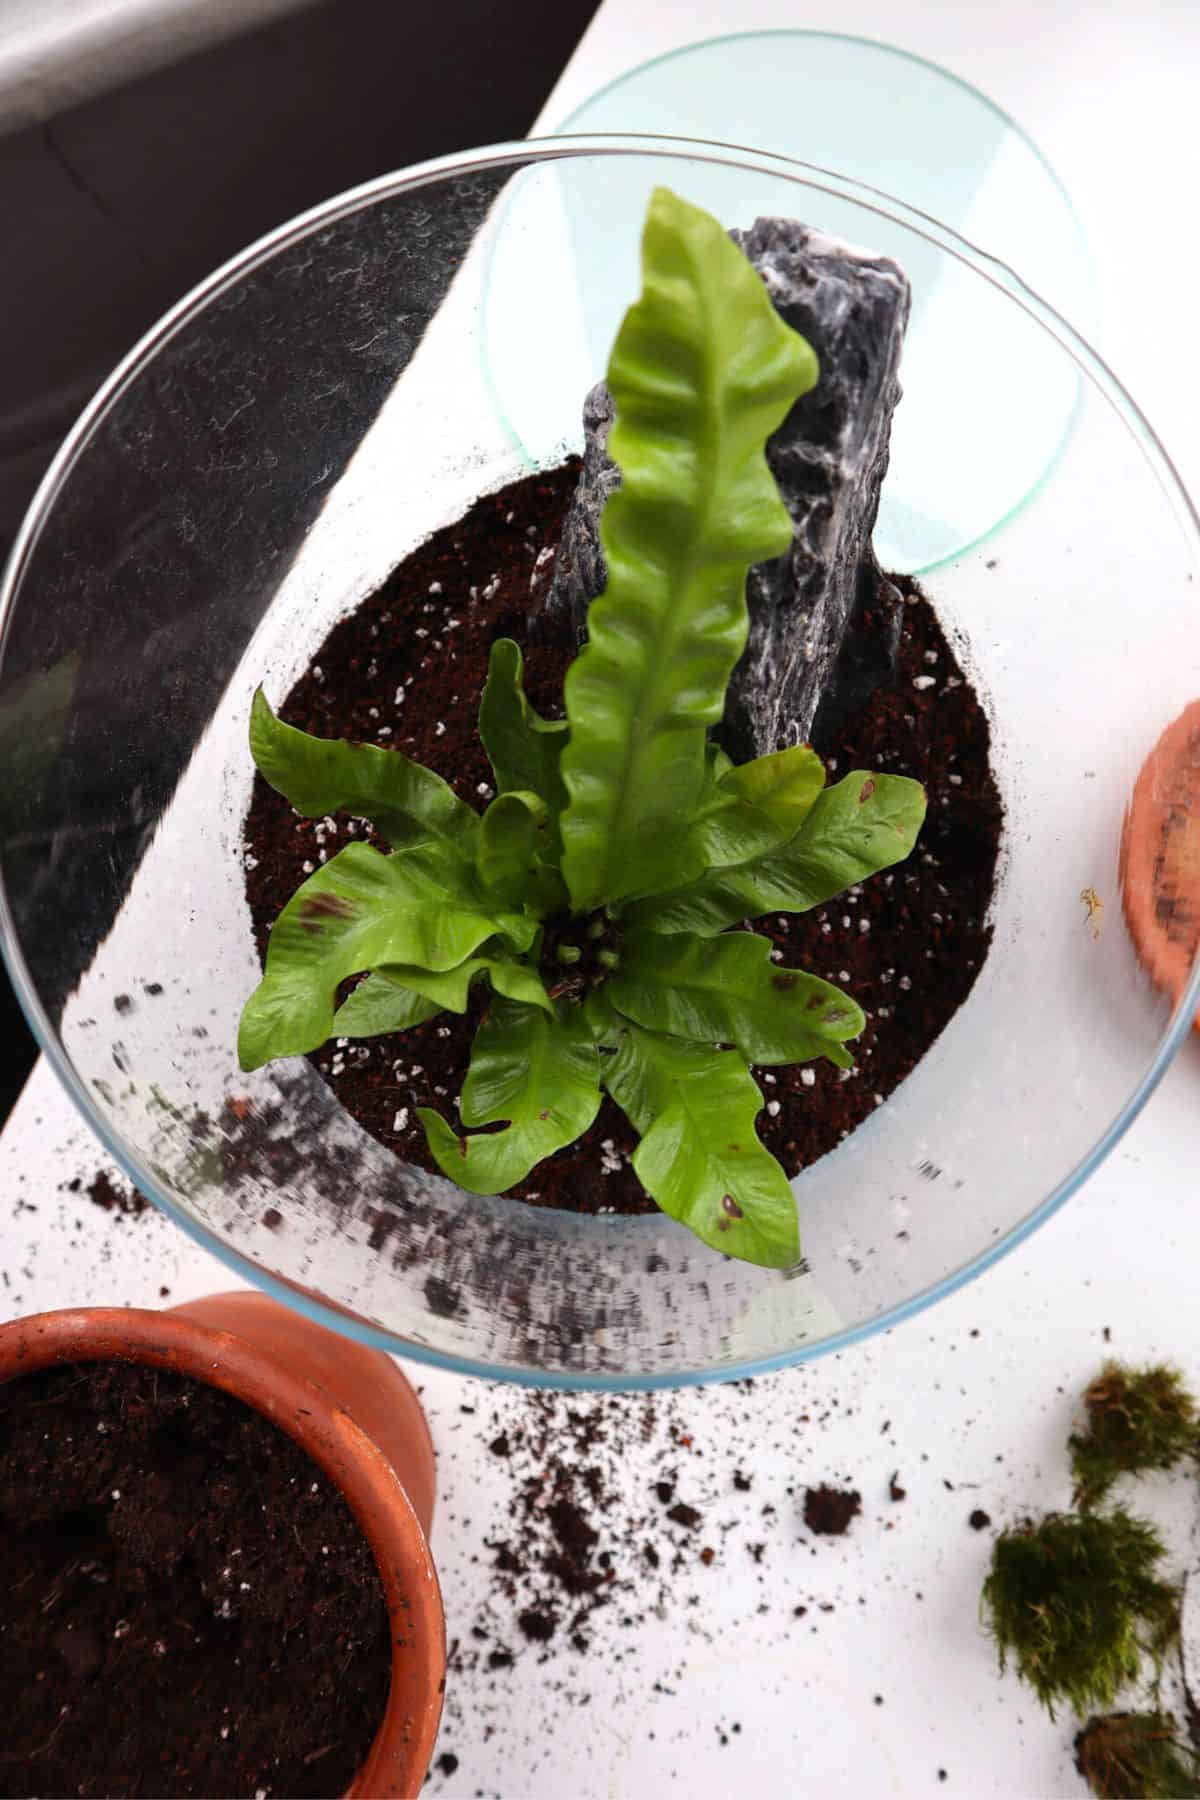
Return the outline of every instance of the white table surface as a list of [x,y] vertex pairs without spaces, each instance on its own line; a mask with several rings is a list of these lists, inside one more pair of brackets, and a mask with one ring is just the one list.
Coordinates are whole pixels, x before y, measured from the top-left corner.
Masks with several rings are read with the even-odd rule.
[[[523,1393],[416,1368],[439,1451],[440,1491],[433,1536],[451,1637],[462,1645],[450,1674],[440,1751],[459,1758],[453,1775],[434,1769],[430,1793],[553,1797],[767,1794],[1047,1796],[1083,1791],[1070,1763],[1071,1722],[1050,1723],[1012,1677],[1000,1679],[976,1612],[989,1538],[966,1523],[975,1506],[998,1522],[1067,1502],[1063,1446],[1076,1396],[1104,1354],[1181,1359],[1200,1381],[1196,1270],[1200,1262],[1200,1045],[1189,1043],[1137,1126],[1073,1202],[997,1270],[929,1313],[845,1355],[753,1384],[664,1397],[646,1439],[633,1402],[599,1401],[622,1450],[618,1494],[604,1528],[618,1571],[619,1603],[594,1620],[590,1656],[523,1644],[511,1603],[496,1595],[483,1542],[512,1525],[513,1474],[487,1447],[502,1427],[519,1432],[537,1402]],[[1066,181],[1092,246],[1105,310],[1098,345],[1155,423],[1191,489],[1200,490],[1194,318],[1200,247],[1191,219],[1200,182],[1200,17],[1190,0],[1096,6],[1093,0],[1007,0],[1003,8],[942,0],[800,0],[605,0],[539,122],[549,131],[594,89],[648,57],[707,35],[782,26],[859,33],[923,54],[979,86],[1027,128]],[[154,1305],[233,1285],[227,1271],[155,1213],[118,1223],[64,1186],[105,1166],[103,1155],[40,1062],[0,1140],[6,1207],[0,1297],[3,1317],[74,1303]],[[705,1522],[694,1534],[655,1522],[659,1542],[678,1541],[685,1565],[666,1590],[648,1592],[634,1535],[655,1479],[669,1467]],[[859,1488],[864,1511],[844,1540],[812,1540],[799,1514],[804,1487],[829,1479]],[[1141,1496],[1167,1523],[1180,1569],[1197,1560],[1187,1500],[1155,1483]],[[516,1653],[511,1669],[489,1671],[485,1650],[502,1641]],[[634,1629],[619,1620],[649,1596],[656,1609]],[[753,1467],[751,1493],[734,1490],[734,1468]],[[902,1504],[887,1498],[893,1470],[908,1493]]]

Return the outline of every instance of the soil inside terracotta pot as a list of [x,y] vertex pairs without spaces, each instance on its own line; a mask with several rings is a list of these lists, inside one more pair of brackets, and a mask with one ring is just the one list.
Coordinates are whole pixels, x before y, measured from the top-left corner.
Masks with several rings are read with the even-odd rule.
[[[1002,810],[990,764],[988,719],[930,603],[914,581],[896,577],[906,603],[897,675],[827,742],[817,742],[833,782],[854,768],[912,775],[926,783],[930,813],[910,861],[808,915],[773,915],[756,923],[786,961],[846,987],[866,1010],[867,1022],[848,1073],[824,1061],[756,1072],[766,1101],[757,1130],[790,1174],[832,1149],[886,1100],[933,1043],[971,990],[987,953]],[[442,774],[464,800],[482,810],[494,789],[475,724],[491,642],[506,634],[526,648],[528,696],[545,716],[562,716],[562,678],[577,646],[565,638],[528,644],[531,603],[545,589],[579,465],[573,461],[479,499],[464,518],[436,533],[330,633],[279,709],[284,720],[313,733],[395,746]],[[411,1163],[433,1169],[415,1109],[432,1104],[454,1124],[472,1039],[489,993],[480,982],[467,1015],[446,1013],[402,1035],[329,1044],[310,1059],[347,1109],[373,1136]],[[305,876],[352,841],[376,841],[365,821],[303,820],[257,776],[245,832],[246,888],[260,955],[265,953],[270,925]],[[593,1125],[576,1143],[543,1162],[510,1194],[529,1203],[587,1212],[653,1211],[629,1163],[637,1138],[607,1096]],[[879,629],[879,617],[868,613],[858,627],[866,635]]]
[[223,1392],[169,1372],[113,1363],[47,1369],[0,1386],[0,1796],[326,1796],[344,1793],[367,1754],[386,1707],[391,1663],[389,1620],[372,1552],[341,1494],[293,1440],[252,1409]]

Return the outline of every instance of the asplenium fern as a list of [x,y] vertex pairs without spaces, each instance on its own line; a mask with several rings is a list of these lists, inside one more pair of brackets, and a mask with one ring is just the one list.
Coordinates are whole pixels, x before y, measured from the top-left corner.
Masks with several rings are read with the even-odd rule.
[[[273,926],[263,981],[243,1009],[238,1048],[244,1069],[317,1048],[328,1039],[401,1031],[448,1009],[464,1013],[473,981],[486,979],[493,996],[475,1040],[455,1131],[435,1109],[419,1111],[431,1152],[447,1175],[473,1193],[502,1193],[589,1128],[607,1089],[641,1136],[633,1167],[655,1202],[717,1250],[766,1266],[790,1266],[800,1257],[796,1207],[787,1177],[754,1129],[763,1100],[750,1068],[824,1057],[845,1068],[865,1018],[852,998],[812,974],[774,964],[765,937],[726,928],[770,912],[806,911],[909,855],[926,810],[923,788],[910,778],[854,772],[832,787],[810,747],[786,748],[736,768],[709,739],[749,629],[744,587],[749,566],[787,550],[792,529],[765,460],[765,441],[818,376],[811,347],[779,319],[757,274],[714,219],[660,188],[651,199],[643,240],[643,292],[620,327],[607,374],[617,412],[608,447],[623,476],[600,522],[609,582],[589,611],[588,641],[565,677],[565,721],[541,719],[523,694],[521,650],[508,639],[494,643],[478,721],[498,793],[480,818],[440,777],[395,750],[312,738],[278,721],[260,691],[251,716],[251,748],[260,773],[306,817],[343,810],[372,821],[392,853],[353,843],[303,883]],[[340,983],[367,974],[335,1012]]]

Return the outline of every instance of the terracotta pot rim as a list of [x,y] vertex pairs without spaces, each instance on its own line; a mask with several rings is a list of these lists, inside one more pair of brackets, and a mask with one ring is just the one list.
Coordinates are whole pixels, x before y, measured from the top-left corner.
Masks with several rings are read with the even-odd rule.
[[[293,1438],[343,1494],[372,1550],[387,1604],[393,1655],[387,1708],[366,1760],[351,1785],[346,1800],[417,1794],[428,1769],[439,1725],[445,1639],[440,1590],[425,1535],[395,1469],[375,1443],[325,1389],[288,1368],[246,1337],[194,1321],[179,1313],[119,1308],[68,1308],[0,1324],[0,1383],[47,1367],[72,1363],[115,1361],[170,1368],[237,1397]],[[401,1702],[396,1647],[412,1634],[427,1665],[435,1703],[411,1718]]]

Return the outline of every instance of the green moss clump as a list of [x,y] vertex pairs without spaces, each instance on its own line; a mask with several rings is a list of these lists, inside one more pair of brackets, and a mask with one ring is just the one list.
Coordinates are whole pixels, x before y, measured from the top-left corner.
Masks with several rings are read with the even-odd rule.
[[1135,1369],[1110,1360],[1085,1391],[1086,1430],[1071,1434],[1069,1446],[1075,1483],[1075,1504],[1085,1508],[1098,1504],[1121,1474],[1171,1469],[1183,1458],[1200,1450],[1200,1428],[1195,1401],[1177,1370],[1165,1364]]
[[1010,1658],[1053,1718],[1057,1704],[1067,1702],[1078,1714],[1111,1706],[1123,1684],[1139,1675],[1143,1656],[1149,1656],[1157,1668],[1179,1628],[1179,1593],[1155,1573],[1166,1550],[1156,1529],[1119,1508],[1106,1515],[1093,1513],[1050,1515],[1039,1524],[1029,1522],[997,1538],[982,1596],[982,1612],[995,1640],[1002,1671]]
[[1175,1720],[1159,1712],[1123,1712],[1092,1718],[1075,1739],[1076,1766],[1092,1793],[1102,1800],[1196,1800],[1200,1795],[1200,1756],[1177,1738]]

